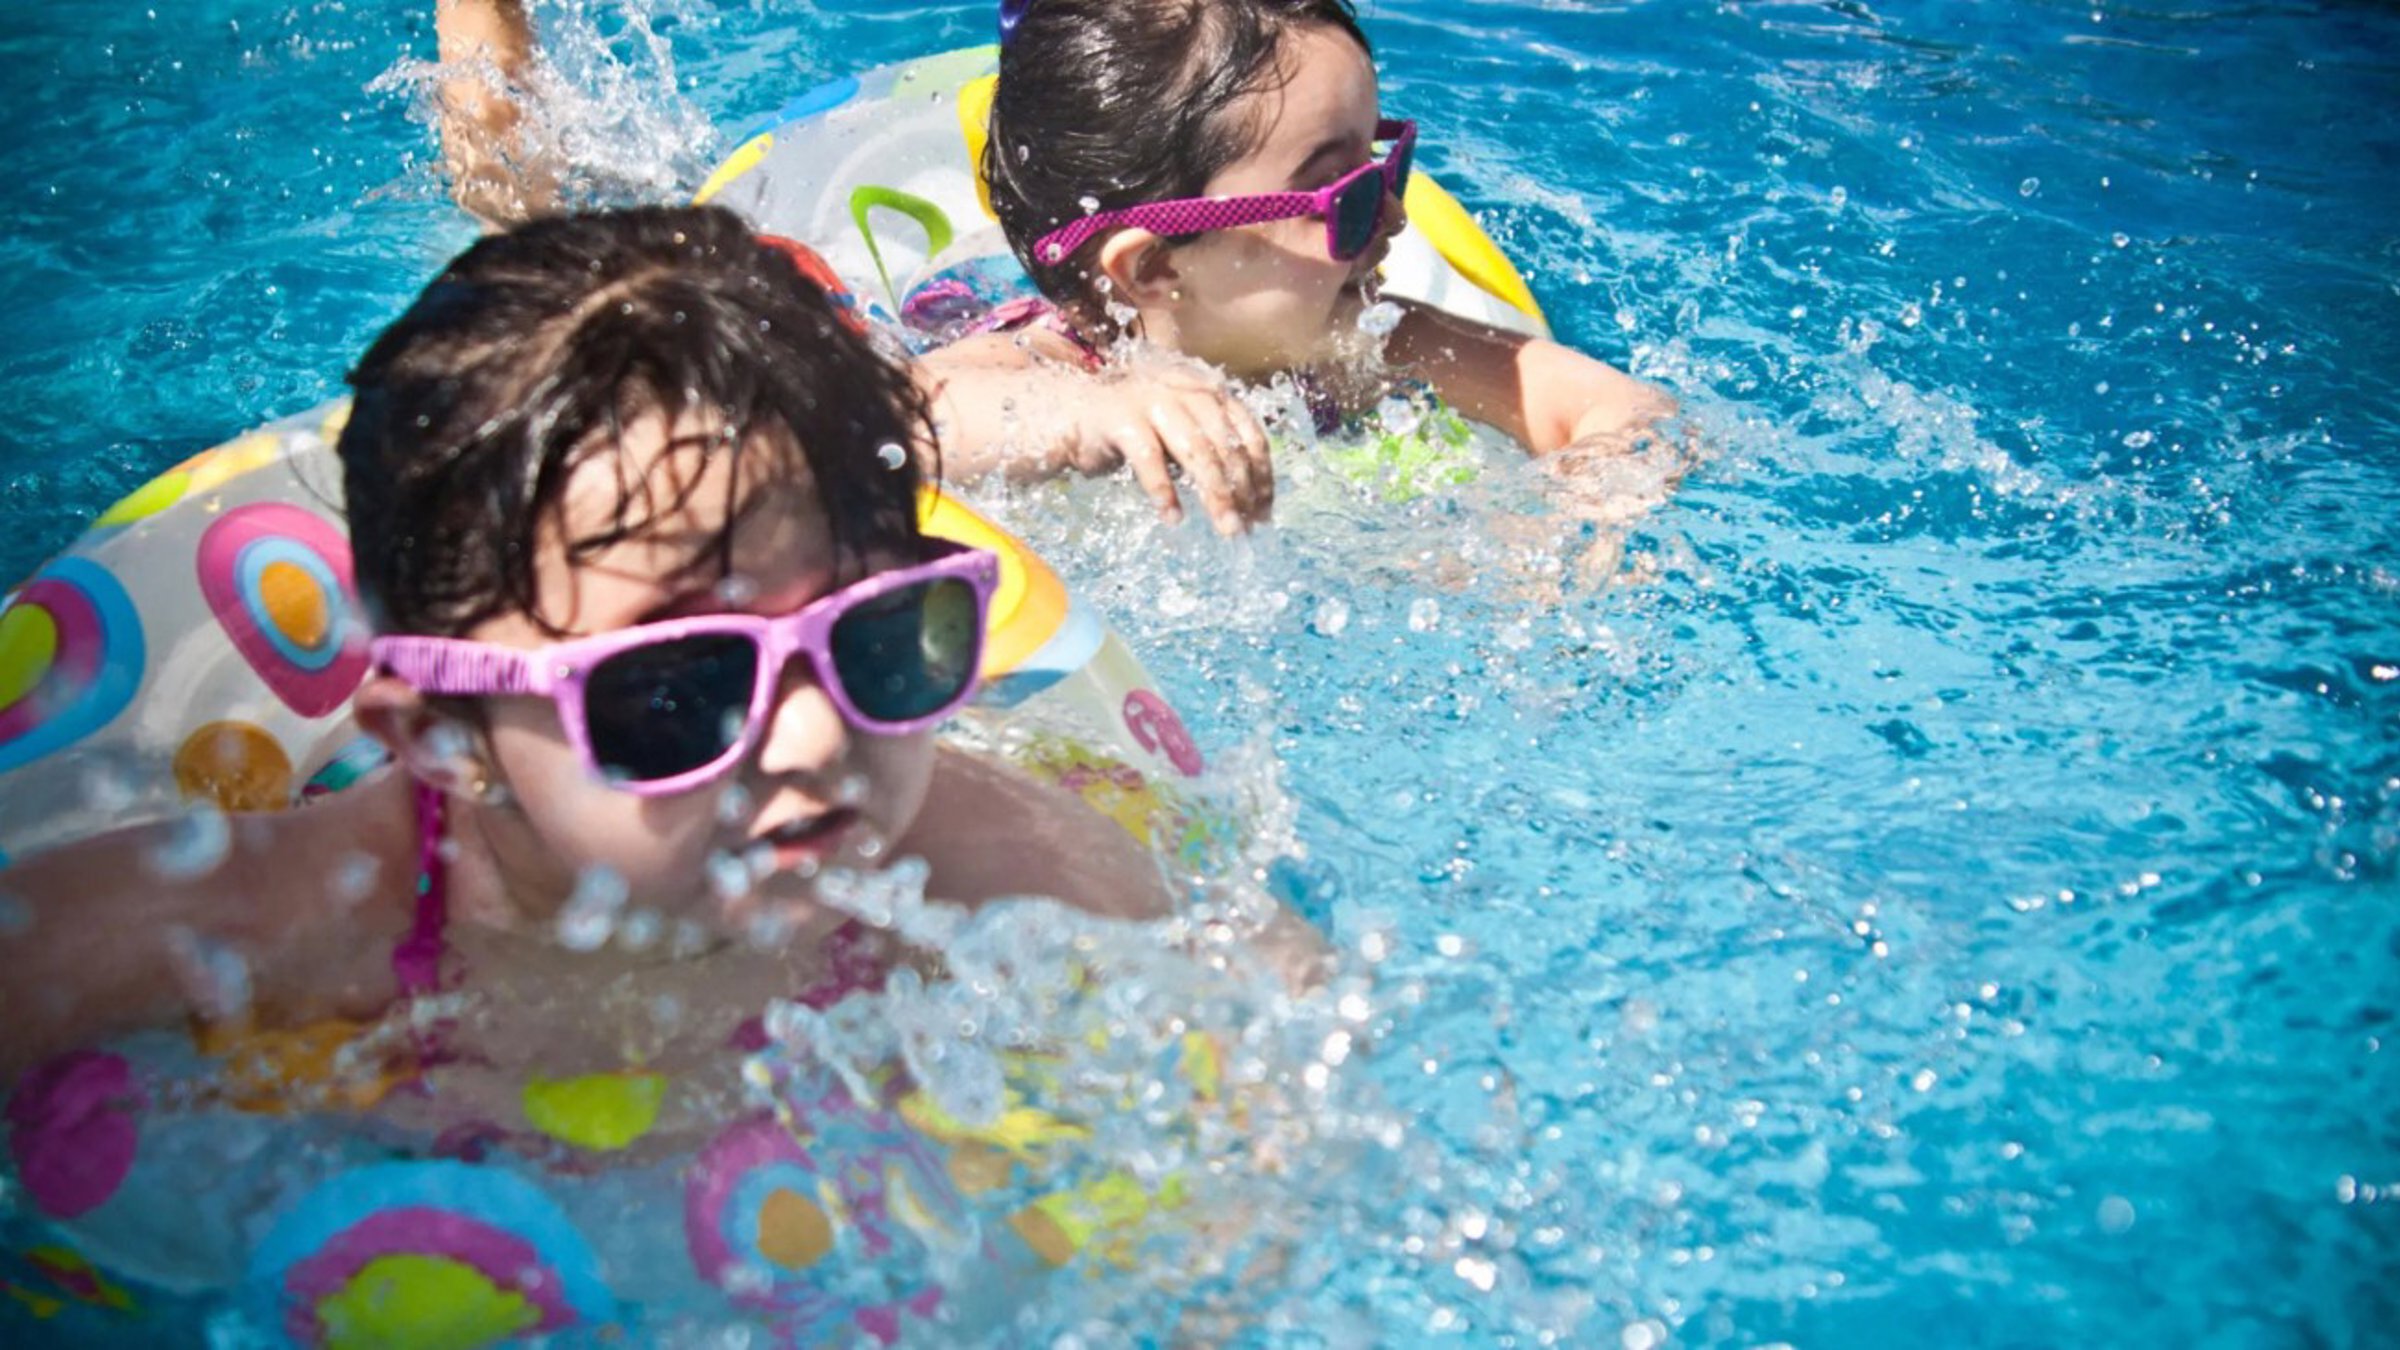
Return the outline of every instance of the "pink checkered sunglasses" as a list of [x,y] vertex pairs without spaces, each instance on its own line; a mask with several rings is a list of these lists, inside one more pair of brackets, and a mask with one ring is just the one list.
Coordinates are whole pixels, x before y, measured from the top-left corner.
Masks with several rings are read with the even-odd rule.
[[1327,253],[1336,262],[1356,258],[1373,244],[1380,227],[1385,196],[1403,197],[1411,171],[1417,128],[1413,120],[1378,121],[1375,140],[1392,144],[1384,159],[1370,162],[1317,191],[1171,200],[1095,213],[1072,222],[1042,237],[1035,245],[1035,256],[1045,263],[1059,263],[1099,231],[1118,226],[1136,226],[1164,236],[1189,235],[1290,218],[1319,217],[1325,221]]
[[529,695],[552,698],[571,743],[593,774],[636,796],[658,796],[687,791],[723,774],[755,747],[771,714],[787,660],[802,654],[845,721],[862,732],[896,736],[929,728],[964,704],[975,691],[990,598],[999,576],[995,554],[931,539],[935,560],[878,573],[779,617],[721,614],[651,623],[528,650],[462,639],[415,636],[376,638],[369,647],[374,661],[423,693],[460,696]]

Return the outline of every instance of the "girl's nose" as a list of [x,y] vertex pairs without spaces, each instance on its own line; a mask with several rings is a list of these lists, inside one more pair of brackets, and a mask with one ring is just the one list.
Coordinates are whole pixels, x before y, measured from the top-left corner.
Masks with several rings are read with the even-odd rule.
[[759,770],[768,775],[817,776],[839,768],[846,759],[853,734],[835,701],[817,678],[808,658],[797,654],[786,667],[762,729],[756,757]]

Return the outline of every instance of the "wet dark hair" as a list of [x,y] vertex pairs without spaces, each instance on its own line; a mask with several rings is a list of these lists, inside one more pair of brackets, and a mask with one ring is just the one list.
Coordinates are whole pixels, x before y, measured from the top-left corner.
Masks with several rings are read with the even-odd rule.
[[[725,526],[711,545],[727,570],[743,471],[806,481],[823,508],[841,558],[887,549],[914,559],[921,551],[915,499],[920,477],[913,452],[894,468],[881,447],[930,441],[926,408],[907,373],[870,344],[786,255],[728,211],[714,208],[640,208],[548,218],[481,241],[459,256],[375,342],[349,377],[354,406],[339,441],[358,588],[378,631],[454,636],[500,613],[522,613],[549,627],[538,609],[536,562],[546,531],[565,529],[564,491],[583,462],[613,454],[627,424],[646,415],[707,413],[730,433],[697,449],[704,456],[738,455]],[[608,525],[566,542],[570,559],[587,557],[641,531],[690,497],[697,473],[654,471],[646,478],[625,478]]]
[[1213,177],[1256,147],[1266,127],[1239,125],[1234,106],[1249,93],[1274,86],[1282,40],[1293,30],[1324,23],[1346,34],[1372,55],[1349,0],[1028,0],[1003,44],[983,166],[993,208],[1015,254],[1040,291],[1087,326],[1103,323],[1092,263],[1108,232],[1104,231],[1064,259],[1049,263],[1034,256],[1033,245],[1041,236],[1094,211],[1199,195]]

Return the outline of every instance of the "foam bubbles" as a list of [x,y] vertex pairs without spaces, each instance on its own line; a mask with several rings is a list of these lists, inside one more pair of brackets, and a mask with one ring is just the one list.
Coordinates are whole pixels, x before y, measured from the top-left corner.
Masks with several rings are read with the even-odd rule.
[[629,897],[629,885],[619,872],[607,867],[596,865],[583,869],[566,904],[560,908],[554,923],[555,935],[560,944],[574,951],[593,952],[606,944],[614,933],[619,916]]
[[1356,325],[1360,332],[1377,339],[1384,338],[1394,331],[1403,318],[1403,312],[1397,304],[1387,300],[1379,300],[1364,307],[1357,316]]

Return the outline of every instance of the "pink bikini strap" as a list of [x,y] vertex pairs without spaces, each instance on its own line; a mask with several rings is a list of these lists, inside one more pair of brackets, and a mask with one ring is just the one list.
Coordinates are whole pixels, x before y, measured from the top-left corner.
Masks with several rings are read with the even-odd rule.
[[439,790],[421,782],[415,785],[415,803],[420,832],[416,908],[409,933],[392,953],[392,964],[401,993],[406,997],[421,997],[439,990],[447,912],[445,867],[441,852],[445,834],[445,796]]
[[1009,332],[1028,327],[1040,326],[1064,338],[1078,348],[1087,369],[1098,370],[1106,364],[1106,356],[1069,322],[1063,312],[1047,300],[1039,297],[1025,297],[1006,302],[996,307],[972,328],[971,332]]

